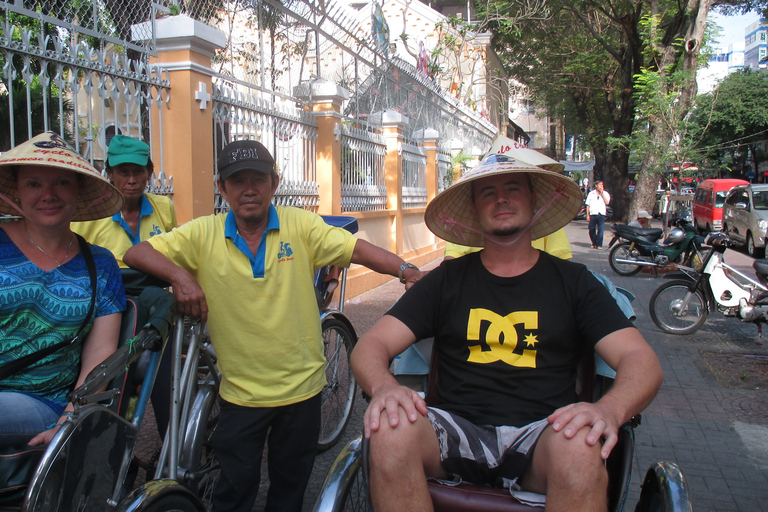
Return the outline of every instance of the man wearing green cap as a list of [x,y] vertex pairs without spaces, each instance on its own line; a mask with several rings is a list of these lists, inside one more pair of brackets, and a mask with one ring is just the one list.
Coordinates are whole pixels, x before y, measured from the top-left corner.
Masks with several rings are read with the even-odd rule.
[[150,149],[145,142],[123,135],[115,135],[110,142],[107,153],[106,170],[110,180],[126,199],[121,211],[111,217],[89,222],[77,222],[72,224],[72,230],[81,235],[89,242],[109,249],[115,256],[121,268],[127,268],[122,259],[126,251],[131,247],[158,234],[168,232],[178,225],[172,201],[167,197],[144,192],[154,169],[149,155]]
[[[125,201],[121,211],[109,217],[87,222],[72,222],[71,229],[82,236],[90,243],[104,247],[112,252],[120,268],[128,268],[123,261],[123,256],[129,248],[153,236],[170,231],[177,226],[175,210],[172,201],[167,197],[144,192],[155,168],[149,156],[150,147],[143,141],[124,135],[116,135],[110,141],[107,153],[106,170],[110,181],[124,195]],[[165,350],[152,393],[152,402],[159,434],[164,437],[170,417],[170,392],[171,350]]]
[[[427,476],[508,488],[513,495],[546,505],[546,511],[606,511],[608,478],[604,463],[617,441],[619,427],[648,405],[661,385],[662,373],[656,355],[620,310],[608,292],[583,265],[565,261],[533,248],[530,242],[554,232],[572,220],[582,203],[578,185],[563,175],[499,153],[491,155],[428,205],[424,218],[430,230],[444,240],[484,250],[445,262],[414,285],[359,341],[352,354],[352,367],[358,384],[372,398],[364,417],[365,436],[370,439],[370,489],[375,511],[432,511]],[[388,371],[389,361],[419,339],[433,337],[438,377],[431,407],[414,391],[400,385]],[[576,379],[578,362],[594,350],[617,372],[614,386],[596,403],[577,402]]]

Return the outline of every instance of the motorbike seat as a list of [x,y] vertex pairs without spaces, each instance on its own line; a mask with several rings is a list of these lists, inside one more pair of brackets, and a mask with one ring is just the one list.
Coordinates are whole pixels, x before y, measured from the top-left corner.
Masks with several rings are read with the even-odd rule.
[[760,259],[754,261],[753,267],[759,277],[764,279],[768,279],[768,260]]
[[620,235],[624,233],[630,234],[644,238],[656,240],[661,237],[663,230],[659,228],[640,228],[623,224],[614,224],[614,231]]

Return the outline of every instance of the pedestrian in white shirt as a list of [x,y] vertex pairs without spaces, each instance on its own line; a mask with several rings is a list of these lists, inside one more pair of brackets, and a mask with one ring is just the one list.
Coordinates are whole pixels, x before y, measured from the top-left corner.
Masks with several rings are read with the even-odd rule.
[[604,184],[602,180],[595,183],[595,188],[588,194],[585,202],[586,208],[586,218],[589,223],[589,234],[591,241],[591,247],[594,249],[602,249],[604,231],[604,227],[607,211],[607,207],[610,203],[610,195],[604,189]]

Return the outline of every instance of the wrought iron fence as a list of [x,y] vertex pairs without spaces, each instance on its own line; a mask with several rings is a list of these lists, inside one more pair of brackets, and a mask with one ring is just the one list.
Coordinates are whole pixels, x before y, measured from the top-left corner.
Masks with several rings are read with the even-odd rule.
[[[215,75],[213,83],[213,115],[215,126],[215,158],[226,144],[235,140],[250,139],[261,141],[275,158],[280,181],[274,200],[275,205],[296,206],[317,212],[319,195],[315,172],[315,142],[317,135],[317,125],[311,114],[295,107],[295,102],[273,95],[269,95],[245,82]],[[219,192],[217,185],[215,191],[214,208],[216,213],[228,210],[229,206]]]
[[438,183],[438,193],[439,193],[446,189],[453,183],[453,169],[451,163],[451,156],[449,152],[440,146],[437,153]]
[[[169,102],[170,86],[166,75],[148,65],[148,57],[155,49],[152,21],[174,9],[222,29],[228,36],[228,46],[214,56],[214,116],[217,152],[227,142],[241,138],[258,138],[275,155],[282,180],[275,202],[317,210],[318,194],[314,167],[316,124],[306,109],[311,99],[297,92],[317,78],[333,82],[350,91],[350,99],[342,104],[342,114],[357,125],[372,126],[373,114],[392,108],[408,117],[407,138],[427,128],[437,130],[442,139],[459,139],[469,147],[488,148],[496,128],[410,63],[390,55],[376,40],[367,24],[371,14],[334,0],[243,0],[188,2],[169,0],[89,0],[74,3],[57,0],[0,0],[0,60],[3,83],[0,87],[0,123],[12,129],[0,132],[0,151],[45,129],[57,130],[98,167],[111,135],[122,132],[162,146],[161,133],[152,133],[152,125],[162,124],[162,106]],[[371,137],[349,134],[343,138],[348,158],[344,163],[343,210],[348,211],[386,208],[386,196],[378,173],[383,164],[382,145]],[[409,207],[426,202],[423,150],[405,150],[403,177]],[[216,212],[228,208],[216,191]],[[154,163],[163,172],[162,161]]]
[[402,142],[400,148],[402,155],[402,203],[404,208],[408,208],[426,206],[427,201],[426,178],[426,149],[406,142]]
[[387,195],[384,171],[386,148],[384,138],[381,134],[362,129],[342,125],[341,142],[342,146],[341,165],[341,191],[342,211],[349,212],[387,209]]
[[[418,71],[415,65],[397,57],[390,56],[376,43],[368,22],[370,15],[368,11],[360,12],[351,4],[329,0],[235,0],[222,4],[212,4],[208,10],[198,7],[200,18],[219,20],[217,26],[228,35],[227,48],[216,55],[214,67],[219,74],[250,83],[253,89],[287,99],[297,96],[296,89],[318,79],[333,82],[350,91],[350,100],[343,105],[343,115],[370,126],[372,114],[388,109],[393,109],[407,116],[409,121],[407,137],[426,128],[436,129],[442,137],[463,140],[467,146],[488,147],[496,131],[496,127],[440,86],[437,82]],[[292,99],[307,107],[306,98]]]
[[118,45],[127,50],[142,53],[154,51],[153,20],[170,12],[168,0],[87,0],[74,2],[58,0],[1,0],[0,5],[0,16],[5,21],[18,26],[36,25],[48,29],[48,34],[68,40],[74,46],[78,39],[83,39],[93,48],[103,49],[110,45]]
[[[148,47],[120,39],[122,18],[120,22],[115,22],[111,13],[116,13],[117,4],[110,5],[97,2],[80,4],[56,2],[31,2],[17,0],[13,3],[0,1],[0,65],[2,69],[0,92],[0,151],[4,151],[44,131],[56,131],[97,168],[103,168],[108,143],[115,134],[129,135],[162,147],[161,133],[153,134],[153,119],[162,128],[162,108],[169,100],[170,86],[167,73],[148,65]],[[145,15],[152,17],[151,10],[140,11],[143,4],[135,5],[134,19],[138,21]],[[172,193],[172,180],[165,180],[160,188],[167,194]],[[160,158],[155,164],[160,176],[164,176],[162,150]],[[152,39],[151,34],[136,34],[135,38]]]

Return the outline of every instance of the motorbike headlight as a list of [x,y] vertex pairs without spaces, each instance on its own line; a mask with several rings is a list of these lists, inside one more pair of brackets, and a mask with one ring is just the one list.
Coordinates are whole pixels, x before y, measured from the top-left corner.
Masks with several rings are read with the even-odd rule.
[[757,223],[758,228],[762,231],[766,231],[768,228],[768,220],[760,219]]

